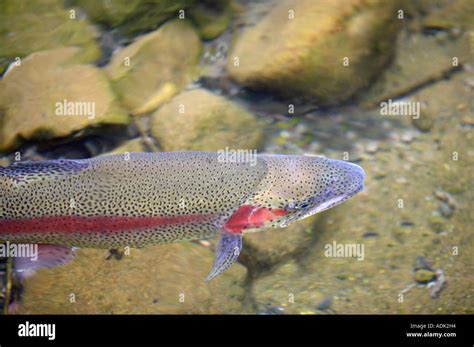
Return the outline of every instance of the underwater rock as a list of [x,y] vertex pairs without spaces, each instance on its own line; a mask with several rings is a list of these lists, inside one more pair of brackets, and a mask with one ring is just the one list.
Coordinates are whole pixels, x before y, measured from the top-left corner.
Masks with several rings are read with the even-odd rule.
[[311,246],[315,234],[314,227],[317,216],[312,216],[291,224],[288,227],[280,229],[271,229],[260,232],[244,234],[244,238],[245,248],[244,246],[239,260],[252,271],[258,270],[261,265],[272,266],[291,257],[303,252]]
[[5,66],[15,61],[17,57],[22,58],[34,52],[65,46],[76,46],[81,48],[74,59],[81,62],[90,62],[99,58],[101,54],[99,46],[93,37],[97,35],[86,19],[82,18],[76,13],[72,14],[70,9],[63,8],[63,1],[57,0],[25,1],[3,0],[0,5],[0,31],[1,35],[0,46],[0,66]]
[[258,149],[263,137],[262,125],[255,117],[242,107],[218,95],[202,89],[196,89],[183,92],[155,112],[151,124],[151,133],[159,142],[164,151],[197,150],[204,150],[211,151],[224,150],[227,146],[231,149]]
[[87,127],[108,124],[128,124],[129,116],[119,107],[111,90],[107,79],[101,70],[91,65],[76,64],[72,63],[80,49],[75,47],[67,47],[44,51],[36,52],[24,59],[20,66],[15,67],[7,72],[0,81],[0,109],[4,110],[3,116],[0,120],[0,151],[7,151],[15,148],[25,139],[45,140],[60,137],[64,137]]
[[332,298],[330,297],[326,297],[326,298],[321,301],[321,302],[317,304],[316,309],[317,310],[325,311],[329,309],[332,303]]
[[216,1],[210,0],[205,1],[201,1],[190,9],[190,17],[194,24],[195,24],[202,39],[207,40],[211,40],[217,37],[226,30],[230,22],[232,13],[231,11],[230,0],[220,0]]
[[435,115],[431,113],[428,107],[423,107],[422,105],[420,115],[418,118],[412,118],[412,124],[419,130],[423,132],[427,132],[431,130],[435,123]]
[[131,313],[148,314],[186,314],[227,313],[246,312],[242,302],[245,294],[244,283],[247,272],[243,266],[236,264],[218,278],[206,284],[204,279],[214,260],[214,254],[203,247],[187,242],[174,244],[153,246],[140,249],[131,249],[128,256],[126,252],[120,261],[113,257],[107,260],[107,250],[89,249],[79,249],[76,253],[76,259],[67,265],[50,269],[42,269],[35,275],[27,279],[24,285],[24,294],[20,312],[31,314],[39,313],[44,314],[127,314]]
[[187,23],[181,20],[175,20],[164,25],[157,30],[141,37],[131,44],[115,54],[105,70],[112,82],[114,89],[117,93],[123,105],[134,115],[142,114],[152,111],[178,93],[198,75],[197,67],[202,49],[202,45],[198,36],[192,27]]
[[107,25],[111,27],[116,27],[122,23],[136,11],[138,6],[144,1],[140,0],[118,1],[114,0],[110,1],[82,0],[73,0],[74,5],[86,11],[91,20],[95,21],[95,22]]
[[178,17],[180,9],[186,11],[187,8],[194,3],[194,0],[127,0],[128,1],[116,0],[101,1],[93,0],[74,0],[74,4],[84,9],[93,21],[100,23],[112,28],[117,28],[122,34],[131,35],[156,28],[168,19],[174,17]]
[[455,0],[449,2],[444,6],[437,10],[431,12],[423,21],[423,27],[431,29],[451,29],[458,28],[464,30],[474,30],[474,2],[471,0]]
[[104,154],[104,155],[115,154],[121,154],[139,152],[147,152],[146,147],[144,144],[144,139],[140,138],[134,138],[136,139],[129,140],[124,143],[118,147],[109,152]]
[[[395,100],[401,98],[434,81],[441,80],[457,69],[470,59],[468,35],[460,37],[452,37],[446,36],[441,39],[435,35],[424,35],[420,33],[413,33],[403,32],[393,44],[397,49],[392,63],[373,84],[367,92],[362,96],[361,101],[364,107],[380,107],[380,103],[391,99]],[[427,100],[421,105],[420,116],[413,119],[413,124],[420,130],[426,132],[430,131],[437,116],[437,107],[435,98],[431,100]],[[420,69],[419,61],[423,61],[423,69]]]
[[430,270],[424,269],[420,269],[415,272],[415,280],[419,283],[425,283],[429,282],[435,278],[435,272]]
[[280,2],[256,25],[247,29],[238,39],[228,56],[227,69],[232,79],[244,86],[254,89],[272,91],[284,97],[307,97],[314,98],[322,103],[335,103],[349,98],[362,88],[367,86],[369,82],[388,61],[394,48],[393,42],[398,32],[401,21],[397,19],[397,6],[399,2],[337,0],[321,2],[310,0]]

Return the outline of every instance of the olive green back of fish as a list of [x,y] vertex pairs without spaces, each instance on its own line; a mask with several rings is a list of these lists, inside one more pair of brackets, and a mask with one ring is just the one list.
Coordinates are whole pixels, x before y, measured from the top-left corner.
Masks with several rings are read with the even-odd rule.
[[[28,242],[71,244],[75,246],[110,247],[127,245],[142,246],[148,243],[170,242],[207,237],[217,232],[224,221],[242,204],[253,195],[258,184],[265,176],[267,169],[265,160],[258,160],[253,166],[248,163],[224,162],[217,153],[195,152],[173,153],[137,153],[99,157],[85,160],[40,162],[43,169],[34,162],[26,162],[8,167],[9,172],[2,171],[0,182],[2,187],[0,218],[16,219],[49,216],[156,216],[209,215],[214,217],[205,223],[192,223],[157,228],[153,230],[127,231],[118,233],[105,230],[99,234],[83,233],[28,235]],[[7,235],[12,239],[19,236]]]

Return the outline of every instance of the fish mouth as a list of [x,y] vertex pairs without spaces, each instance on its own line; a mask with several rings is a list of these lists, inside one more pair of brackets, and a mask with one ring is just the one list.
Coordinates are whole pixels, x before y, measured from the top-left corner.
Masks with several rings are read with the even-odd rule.
[[336,196],[314,207],[307,212],[301,216],[297,217],[300,219],[308,217],[328,209],[339,204],[353,196],[355,193],[353,194],[344,194]]
[[339,204],[348,199],[353,195],[341,194],[342,195],[335,196],[325,201],[318,205],[306,210],[302,210],[294,214],[285,221],[284,224],[292,223],[292,222],[303,219],[310,216],[328,209]]

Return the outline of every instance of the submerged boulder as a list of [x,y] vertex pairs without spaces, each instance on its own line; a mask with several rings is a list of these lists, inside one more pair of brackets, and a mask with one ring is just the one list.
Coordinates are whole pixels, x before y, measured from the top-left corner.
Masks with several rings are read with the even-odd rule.
[[81,48],[76,57],[77,61],[88,62],[93,61],[99,58],[101,54],[99,46],[95,39],[95,32],[86,19],[82,18],[72,9],[63,9],[63,2],[58,0],[22,1],[4,0],[0,3],[0,66],[4,67],[14,61],[17,57],[21,58],[37,51],[66,46],[76,46]]
[[228,147],[234,149],[257,149],[261,143],[263,135],[262,126],[253,115],[243,108],[223,97],[202,89],[186,91],[173,98],[169,103],[163,106],[153,114],[151,125],[151,133],[159,142],[164,151],[195,150],[203,150],[214,151]]
[[445,30],[458,29],[471,31],[474,30],[474,2],[470,0],[456,0],[447,2],[445,5],[432,11],[423,21],[423,26],[430,29],[440,29]]
[[271,91],[283,97],[305,97],[315,99],[321,103],[331,104],[347,99],[366,86],[389,59],[394,47],[393,43],[401,22],[397,17],[398,1],[386,2],[382,1],[344,0],[323,1],[301,0],[301,1],[281,1],[259,22],[253,27],[248,28],[238,39],[228,56],[227,69],[230,77],[239,83],[252,89]]
[[143,36],[114,55],[111,61],[105,69],[113,84],[114,89],[120,97],[122,103],[134,115],[146,113],[152,111],[175,95],[197,76],[197,67],[202,49],[202,45],[197,34],[189,24],[184,21],[178,19],[164,25],[158,30]]
[[16,66],[9,70],[0,81],[0,109],[2,116],[0,120],[0,152],[14,149],[25,139],[45,140],[60,137],[64,137],[87,127],[108,124],[126,124],[130,121],[128,115],[119,107],[109,86],[109,82],[101,70],[91,65],[78,64],[72,63],[80,49],[75,47],[67,47],[33,53],[23,60],[20,66]]
[[209,0],[200,2],[190,9],[190,17],[198,29],[198,31],[202,39],[207,40],[211,40],[217,37],[225,31],[229,25],[232,14],[230,0],[221,0],[217,1],[213,0]]
[[186,11],[189,6],[193,5],[194,0],[112,0],[105,1],[91,0],[74,0],[74,4],[85,10],[92,20],[108,27],[117,28],[122,34],[131,35],[148,30],[155,29],[164,22],[173,17],[177,18],[181,11]]

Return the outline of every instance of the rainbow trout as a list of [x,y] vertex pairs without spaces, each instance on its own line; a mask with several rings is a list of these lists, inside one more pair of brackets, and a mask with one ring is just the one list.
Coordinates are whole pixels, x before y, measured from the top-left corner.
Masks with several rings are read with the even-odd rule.
[[257,231],[269,227],[281,227],[339,204],[361,191],[364,185],[364,170],[357,165],[343,161],[299,155],[258,155],[252,163],[225,160],[216,152],[177,152],[173,153],[133,153],[126,155],[113,155],[81,160],[57,160],[16,162],[6,167],[0,167],[0,243],[25,244],[39,244],[38,260],[34,262],[22,258],[15,263],[17,271],[31,270],[40,267],[50,267],[66,263],[73,258],[75,247],[105,248],[134,247],[208,238],[220,235],[214,264],[206,280],[210,280],[230,267],[237,259],[242,247],[242,235],[247,232]]

